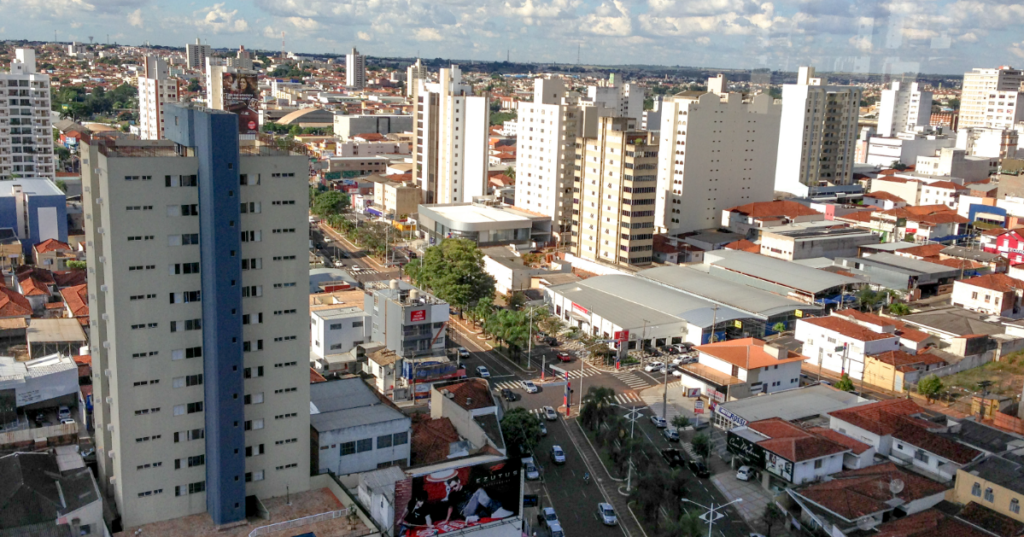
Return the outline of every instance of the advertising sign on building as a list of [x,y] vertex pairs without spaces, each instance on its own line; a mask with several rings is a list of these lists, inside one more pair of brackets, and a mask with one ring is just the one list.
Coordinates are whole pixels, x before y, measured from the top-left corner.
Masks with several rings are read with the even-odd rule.
[[260,107],[259,94],[257,83],[257,75],[253,73],[234,73],[224,72],[222,83],[223,109],[239,115],[239,134],[255,134],[259,132],[259,111]]
[[395,537],[432,537],[493,523],[516,516],[520,513],[521,463],[515,460],[508,460],[455,469],[444,470],[398,482],[395,489]]
[[426,320],[426,309],[421,309],[419,310],[415,310],[411,311],[410,318],[410,322],[420,322]]
[[758,468],[763,468],[765,459],[765,450],[760,446],[730,431],[727,434],[727,450],[731,453],[741,458],[745,464]]
[[580,315],[588,316],[590,311],[574,302],[572,304],[572,311]]
[[748,424],[747,420],[743,418],[738,416],[732,412],[727,408],[720,405],[716,407],[716,413],[722,416],[736,424],[738,426],[744,426]]
[[771,452],[765,451],[765,469],[771,473],[776,475],[784,479],[789,482],[792,482],[793,463]]
[[698,387],[694,388],[687,387],[686,390],[686,398],[699,398],[701,395],[701,388]]
[[703,414],[704,412],[704,401],[702,400],[698,400],[694,402],[694,414]]

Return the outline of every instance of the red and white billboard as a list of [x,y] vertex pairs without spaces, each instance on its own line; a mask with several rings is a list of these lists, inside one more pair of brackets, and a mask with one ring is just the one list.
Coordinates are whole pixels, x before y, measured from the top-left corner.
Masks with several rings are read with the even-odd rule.
[[411,311],[410,316],[410,321],[415,322],[426,321],[426,309],[421,309],[419,310],[415,310]]
[[1024,237],[1016,231],[1009,231],[998,236],[995,242],[995,248],[989,247],[984,248],[985,252],[998,254],[1007,258],[1011,266],[1024,262]]
[[585,308],[573,302],[572,305],[572,311],[580,315],[588,316],[590,312]]

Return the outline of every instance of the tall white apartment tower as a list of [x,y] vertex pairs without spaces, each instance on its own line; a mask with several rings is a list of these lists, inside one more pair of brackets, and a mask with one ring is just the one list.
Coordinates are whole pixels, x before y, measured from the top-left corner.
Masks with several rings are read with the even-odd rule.
[[588,87],[587,95],[583,100],[592,104],[612,109],[614,117],[624,117],[636,119],[638,124],[642,123],[644,96],[644,89],[636,84],[626,83],[617,83],[614,74],[609,76],[608,86],[592,86]]
[[366,85],[366,77],[365,56],[358,53],[357,49],[353,47],[350,53],[346,55],[346,86],[355,89],[363,89]]
[[918,126],[927,126],[930,122],[932,99],[932,92],[920,90],[918,82],[907,84],[897,81],[892,81],[890,89],[882,90],[878,123],[878,136],[888,138],[894,137],[900,132],[914,132]]
[[138,78],[140,121],[140,134],[142,139],[155,140],[164,138],[164,125],[163,108],[166,103],[178,102],[179,96],[178,78],[169,78],[167,64],[163,59],[157,57],[149,56],[145,58],[143,72]]
[[89,280],[95,430],[100,483],[114,499],[127,532],[141,524],[207,512],[218,526],[244,520],[246,497],[270,498],[309,489],[309,382],[306,359],[309,351],[305,251],[308,164],[306,158],[268,147],[240,147],[236,115],[193,105],[165,105],[166,141],[118,140],[109,145],[82,144],[83,183]]
[[711,78],[708,85],[716,91],[686,91],[666,99],[662,104],[662,118],[657,170],[646,173],[657,175],[657,198],[654,221],[659,232],[682,232],[717,227],[723,209],[748,203],[772,199],[779,142],[779,127],[783,108],[766,94],[758,94],[746,102],[740,93],[716,93],[724,90],[724,84],[714,84],[721,79]]
[[11,149],[7,152],[0,154],[0,180],[8,180],[17,177],[44,177],[54,180],[56,163],[53,154],[52,129],[50,123],[51,100],[49,74],[36,73],[35,49],[17,48],[8,73],[0,73],[0,85],[4,91],[4,96],[0,101],[0,146]]
[[422,65],[421,59],[418,58],[415,64],[410,65],[407,69],[406,86],[407,96],[411,97],[415,90],[418,80],[428,78],[429,74],[427,67]]
[[487,189],[489,110],[488,96],[473,96],[472,87],[462,83],[460,69],[454,65],[449,68],[440,70],[438,83],[430,83],[423,79],[417,80],[413,99],[415,106],[415,140],[413,151],[416,179],[423,191],[423,203],[444,204],[470,202],[474,196],[483,196]]
[[206,65],[206,60],[211,54],[212,49],[211,49],[210,45],[203,45],[197,37],[195,44],[186,44],[186,57],[187,67],[190,69],[204,69]]
[[994,69],[975,68],[970,72],[965,73],[962,87],[959,124],[960,128],[981,127],[1000,129],[1016,129],[1018,123],[1024,120],[1024,95],[1021,88],[1024,83],[1024,71],[1005,66]]
[[823,78],[815,77],[814,67],[800,66],[797,84],[784,84],[781,122],[778,143],[778,156],[775,177],[775,190],[806,197],[813,187],[850,184],[855,156],[860,101],[862,96],[862,88],[855,86],[829,86]]

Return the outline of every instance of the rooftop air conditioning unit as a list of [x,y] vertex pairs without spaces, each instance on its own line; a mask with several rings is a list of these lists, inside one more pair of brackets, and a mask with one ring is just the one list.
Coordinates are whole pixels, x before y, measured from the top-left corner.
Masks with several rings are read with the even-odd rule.
[[111,396],[109,396],[105,398],[105,402],[108,404],[113,404],[113,397]]

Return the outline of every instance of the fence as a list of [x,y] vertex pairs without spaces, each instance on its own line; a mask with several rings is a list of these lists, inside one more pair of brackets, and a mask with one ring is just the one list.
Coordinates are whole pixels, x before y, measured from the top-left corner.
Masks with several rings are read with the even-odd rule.
[[296,528],[323,521],[335,519],[348,516],[350,509],[343,509],[341,510],[333,511],[304,517],[259,527],[250,532],[249,537],[257,537],[275,532]]

